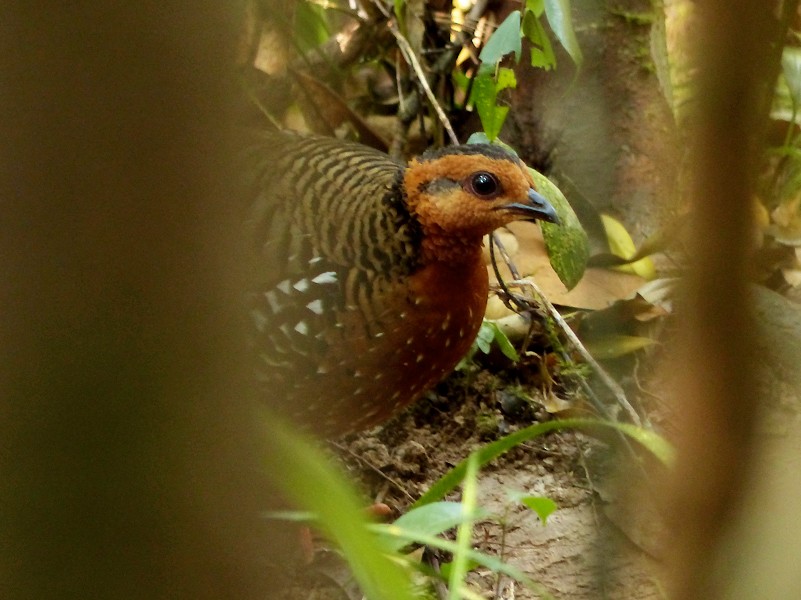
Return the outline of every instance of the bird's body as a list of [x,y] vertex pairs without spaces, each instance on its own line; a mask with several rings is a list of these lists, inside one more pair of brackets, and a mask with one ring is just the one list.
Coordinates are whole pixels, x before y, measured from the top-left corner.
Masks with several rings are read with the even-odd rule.
[[499,226],[519,218],[557,220],[551,206],[532,191],[532,182],[523,165],[506,151],[487,145],[459,146],[423,155],[405,167],[379,152],[363,146],[327,138],[268,133],[256,135],[246,155],[253,193],[257,197],[248,224],[258,259],[250,299],[259,382],[270,403],[322,435],[340,435],[379,423],[416,399],[445,376],[467,352],[481,324],[488,295],[487,273],[481,256],[482,237]]

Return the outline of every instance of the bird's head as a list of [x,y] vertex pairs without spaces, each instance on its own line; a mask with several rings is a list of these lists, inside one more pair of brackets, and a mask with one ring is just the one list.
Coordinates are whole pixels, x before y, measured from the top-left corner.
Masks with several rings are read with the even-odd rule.
[[442,246],[449,240],[472,244],[497,228],[516,220],[560,222],[552,204],[535,190],[533,181],[526,167],[517,157],[498,146],[482,144],[449,147],[426,153],[410,162],[404,173],[404,186],[410,211],[419,221],[426,236],[434,236]]

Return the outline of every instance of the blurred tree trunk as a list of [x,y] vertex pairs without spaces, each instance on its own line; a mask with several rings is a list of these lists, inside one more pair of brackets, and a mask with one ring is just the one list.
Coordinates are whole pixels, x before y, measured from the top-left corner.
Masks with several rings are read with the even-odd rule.
[[240,223],[228,166],[227,110],[230,105],[229,69],[236,40],[239,15],[233,2],[156,3],[6,3],[2,35],[0,214],[2,220],[0,306],[0,465],[1,597],[6,598],[264,598],[257,515],[258,440],[242,355],[241,278],[237,248]]
[[748,286],[753,189],[777,67],[784,31],[770,4],[754,0],[734,4],[721,0],[706,0],[698,3],[700,23],[697,42],[699,106],[692,132],[692,162],[695,166],[692,255],[696,260],[684,284],[689,307],[681,328],[680,342],[673,347],[678,423],[679,459],[668,496],[670,501],[670,529],[675,537],[670,556],[672,598],[725,598],[716,570],[725,554],[725,540],[737,518],[753,465],[753,432],[757,419],[759,401],[755,378],[756,361],[753,353],[757,324],[752,317],[752,301]]

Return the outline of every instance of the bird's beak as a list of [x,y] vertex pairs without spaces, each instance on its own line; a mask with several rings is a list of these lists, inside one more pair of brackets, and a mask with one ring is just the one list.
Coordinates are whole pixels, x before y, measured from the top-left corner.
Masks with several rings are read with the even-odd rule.
[[543,196],[533,189],[529,189],[527,198],[527,202],[516,202],[505,205],[501,207],[505,210],[509,210],[520,216],[520,219],[530,221],[541,220],[557,224],[561,224],[558,216],[552,204]]

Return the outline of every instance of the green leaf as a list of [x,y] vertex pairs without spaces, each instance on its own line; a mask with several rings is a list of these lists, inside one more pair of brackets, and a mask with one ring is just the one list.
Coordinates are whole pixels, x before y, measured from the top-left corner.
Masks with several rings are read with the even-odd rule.
[[581,66],[583,60],[583,56],[576,37],[571,18],[570,8],[570,4],[569,0],[545,0],[545,13],[552,30],[560,42],[577,66]]
[[527,11],[523,20],[523,25],[522,32],[531,43],[531,65],[536,68],[541,68],[550,70],[556,67],[556,59],[551,42],[538,16],[533,12]]
[[551,498],[536,496],[532,496],[522,492],[518,492],[510,494],[511,499],[522,504],[536,513],[544,525],[547,524],[547,519],[557,508],[556,503]]
[[[445,579],[449,579],[453,563],[449,562],[440,564],[440,571],[442,575]],[[480,566],[480,563],[474,560],[470,559],[467,562],[467,568],[468,572],[473,570]]]
[[478,347],[483,353],[488,354],[491,349],[491,344],[495,337],[495,332],[493,328],[493,324],[489,321],[483,320],[477,335],[475,342]]
[[534,14],[534,16],[539,17],[543,14],[545,6],[544,4],[544,0],[526,0],[525,11]]
[[329,39],[331,34],[329,28],[326,14],[324,9],[320,6],[307,2],[298,2],[295,17],[295,33],[294,38],[303,52],[306,52],[317,47]]
[[[536,583],[526,576],[523,572],[497,557],[485,554],[469,548],[464,554],[467,556],[468,561],[484,566],[494,572],[504,574],[520,582],[530,589],[535,590],[542,600],[553,600],[554,598],[544,587]],[[396,536],[402,539],[407,543],[418,543],[456,554],[460,550],[455,542],[430,535],[414,535],[394,525],[375,524],[369,527],[374,531],[388,535]]]
[[494,70],[495,66],[501,61],[504,56],[511,53],[515,53],[515,62],[519,62],[522,50],[522,46],[520,34],[520,26],[521,18],[520,11],[513,11],[509,15],[491,36],[478,57],[482,63],[482,69]]
[[498,70],[495,88],[496,94],[501,91],[508,88],[516,88],[517,83],[514,70],[509,68],[499,68]]
[[413,600],[410,578],[386,553],[366,525],[363,515],[363,505],[345,479],[310,440],[294,432],[292,427],[270,414],[266,439],[271,446],[265,457],[265,466],[275,485],[291,503],[300,509],[315,513],[322,529],[339,545],[350,565],[353,574],[367,597],[385,600]]
[[540,224],[551,265],[568,290],[573,288],[582,277],[589,257],[589,244],[587,235],[572,208],[560,190],[545,176],[533,169],[529,168],[537,190],[551,202],[560,220],[560,224],[541,222]]
[[[485,465],[510,449],[541,435],[555,430],[579,428],[606,428],[618,430],[641,444],[666,466],[671,466],[674,461],[675,452],[672,446],[663,438],[654,432],[633,425],[593,419],[565,419],[536,424],[515,432],[487,445],[476,451],[479,466]],[[439,500],[461,483],[466,473],[467,460],[461,462],[436,481],[415,503],[415,507],[425,505]]]
[[[442,501],[413,508],[396,520],[393,525],[402,529],[411,535],[437,535],[461,524],[468,516],[462,503]],[[384,536],[384,546],[391,551],[399,551],[407,542],[394,536]],[[476,509],[473,518],[482,518],[486,516],[486,510]]]
[[[601,217],[611,253],[621,258],[626,259],[633,257],[637,253],[637,249],[631,237],[622,223],[608,215],[602,214]],[[652,260],[648,256],[629,264],[622,265],[614,268],[620,271],[634,273],[648,280],[656,279],[656,271]]]
[[[497,99],[498,85],[490,73],[480,73],[476,76],[471,97],[478,112],[484,130],[489,139],[495,139],[500,131],[509,109],[505,107],[497,105]],[[505,83],[509,83],[509,79],[505,77]]]
[[518,353],[506,335],[496,323],[490,321],[486,321],[491,327],[494,334],[494,340],[503,354],[511,360],[517,362],[520,358]]
[[513,152],[516,157],[517,153],[510,147],[503,143],[498,140],[491,141],[483,131],[482,131],[472,133],[466,142],[468,144],[486,144],[495,143],[501,145],[505,148]]

